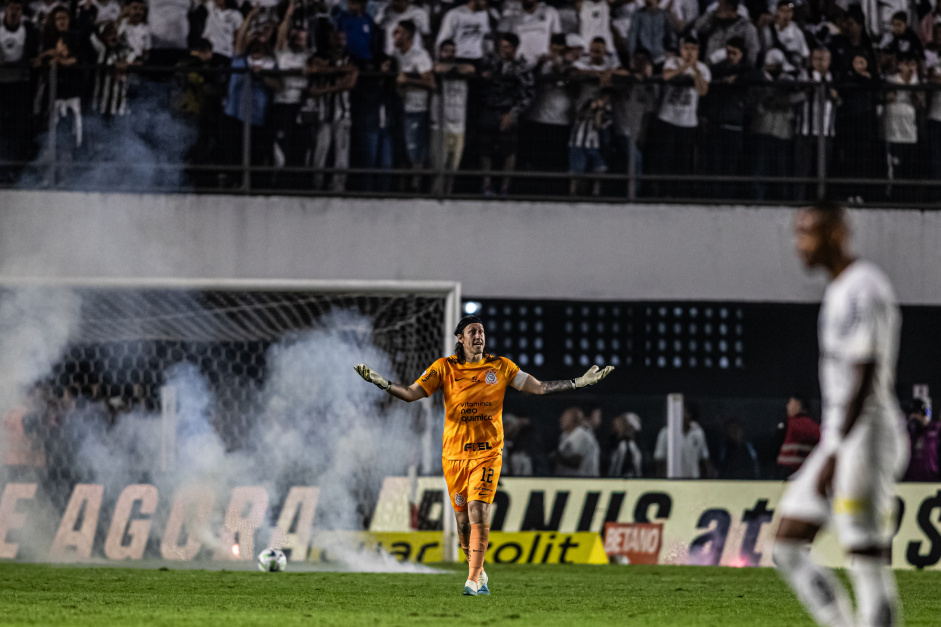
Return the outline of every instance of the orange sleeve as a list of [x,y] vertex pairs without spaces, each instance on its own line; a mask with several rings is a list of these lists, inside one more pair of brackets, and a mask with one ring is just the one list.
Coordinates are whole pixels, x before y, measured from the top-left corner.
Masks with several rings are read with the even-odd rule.
[[516,365],[513,361],[505,357],[500,357],[503,362],[504,373],[507,381],[511,382],[514,378],[520,371],[520,367]]
[[429,397],[436,391],[441,388],[444,378],[444,368],[445,360],[442,358],[435,361],[430,368],[424,371],[421,377],[416,381],[425,391]]

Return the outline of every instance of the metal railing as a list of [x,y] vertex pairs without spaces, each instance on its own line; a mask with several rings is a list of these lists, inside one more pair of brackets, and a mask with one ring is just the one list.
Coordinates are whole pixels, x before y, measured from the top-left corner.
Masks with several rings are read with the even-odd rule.
[[[941,199],[941,162],[940,138],[926,131],[930,99],[941,97],[941,89],[933,85],[903,86],[886,84],[754,83],[731,86],[715,83],[708,99],[742,90],[752,112],[757,93],[781,90],[803,93],[815,116],[812,128],[830,127],[826,106],[830,88],[846,94],[863,91],[872,95],[874,128],[841,128],[842,102],[833,102],[837,134],[801,135],[798,128],[786,144],[791,151],[796,141],[814,145],[813,164],[800,164],[806,175],[759,173],[744,163],[759,155],[747,123],[742,127],[743,166],[738,172],[705,172],[719,122],[709,119],[700,101],[700,125],[695,131],[692,172],[647,167],[658,153],[656,110],[647,111],[648,137],[642,152],[645,168],[639,167],[632,142],[609,162],[618,169],[576,175],[562,168],[536,170],[527,166],[526,154],[520,155],[521,170],[480,169],[472,145],[465,152],[462,167],[455,171],[427,165],[411,168],[403,157],[395,156],[393,168],[368,167],[354,154],[349,168],[315,168],[303,163],[275,165],[270,160],[274,144],[270,127],[253,126],[253,80],[242,80],[240,121],[226,127],[222,111],[209,111],[201,121],[170,113],[176,74],[194,72],[216,80],[216,87],[224,93],[227,75],[246,73],[246,69],[157,67],[130,68],[129,112],[119,124],[94,122],[102,118],[82,102],[86,139],[83,148],[63,142],[57,105],[58,68],[54,65],[33,73],[27,96],[43,105],[22,126],[22,134],[5,130],[7,148],[21,141],[26,144],[0,154],[0,184],[8,187],[173,193],[177,192],[451,198],[482,198],[481,183],[486,177],[498,181],[493,198],[569,201],[573,199],[604,202],[649,201],[713,203],[788,204],[832,196],[884,206],[935,206]],[[904,179],[893,173],[891,148],[876,132],[884,126],[886,93],[915,92],[924,100],[916,114],[918,142],[908,151],[924,172]],[[129,136],[137,143],[161,144],[151,135],[177,132],[174,123],[194,133],[200,124],[216,148],[209,159],[191,158],[187,140],[170,141],[169,150],[123,150]],[[868,140],[873,169],[852,173],[833,154],[846,132]],[[665,83],[615,77],[611,85],[596,93],[617,98],[636,88]],[[521,138],[530,153],[542,150],[564,156],[569,147],[539,143],[527,121],[521,123]],[[465,137],[473,142],[480,100],[469,99]],[[73,66],[69,71],[83,73],[84,81],[94,81],[97,66]],[[569,81],[575,89],[596,79],[581,77],[549,77],[553,81]],[[315,133],[298,125],[297,132],[307,132],[306,151],[313,155]],[[321,183],[333,175],[345,178],[345,183],[325,190]],[[377,86],[395,75],[363,72]],[[298,72],[269,71],[259,74],[272,77],[298,76]],[[42,80],[47,91],[43,99],[35,97],[35,84]],[[400,152],[401,137],[388,136],[393,152]],[[166,126],[152,128],[155,111],[159,111]],[[355,90],[352,135],[358,133]],[[90,144],[111,146],[111,152],[88,149]],[[427,133],[428,139],[443,141],[444,133]],[[798,120],[804,104],[796,104],[793,111]],[[776,190],[775,198],[767,199],[762,190]],[[260,145],[268,156],[257,161]],[[499,193],[503,181],[507,182],[508,194]],[[28,158],[10,158],[10,154],[29,154]]]

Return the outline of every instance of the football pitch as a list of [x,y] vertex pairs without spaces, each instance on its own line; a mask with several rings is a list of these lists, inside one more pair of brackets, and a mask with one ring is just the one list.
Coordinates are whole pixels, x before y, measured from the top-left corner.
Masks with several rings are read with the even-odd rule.
[[[206,625],[232,627],[245,625],[477,625],[717,625],[722,627],[766,625],[812,625],[795,599],[772,570],[663,566],[490,566],[492,597],[461,597],[463,567],[443,567],[440,574],[309,572],[266,573],[246,571],[55,566],[8,563],[0,565],[0,625]],[[907,625],[937,625],[941,614],[941,572],[899,571],[898,577]]]

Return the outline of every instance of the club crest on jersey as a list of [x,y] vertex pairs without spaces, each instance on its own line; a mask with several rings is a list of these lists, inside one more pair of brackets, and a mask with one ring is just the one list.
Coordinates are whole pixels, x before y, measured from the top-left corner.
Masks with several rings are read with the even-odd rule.
[[497,375],[495,371],[491,370],[486,373],[485,378],[485,382],[489,385],[493,385],[497,383]]
[[466,501],[465,497],[459,493],[454,493],[453,497],[455,505],[459,507],[465,505]]

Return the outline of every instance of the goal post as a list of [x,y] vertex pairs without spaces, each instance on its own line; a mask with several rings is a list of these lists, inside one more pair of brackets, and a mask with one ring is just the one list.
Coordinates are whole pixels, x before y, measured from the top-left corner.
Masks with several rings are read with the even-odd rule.
[[[461,312],[461,283],[448,281],[150,278],[60,278],[0,277],[0,332],[15,332],[21,319],[33,315],[41,330],[43,293],[66,293],[78,295],[70,304],[67,339],[60,339],[48,372],[37,372],[36,382],[99,402],[121,396],[135,406],[145,407],[159,422],[158,470],[172,469],[177,461],[177,404],[181,396],[166,383],[164,373],[176,363],[187,361],[205,375],[219,411],[249,415],[258,409],[258,398],[251,398],[251,390],[263,386],[268,348],[309,329],[338,311],[353,311],[369,321],[370,343],[391,365],[390,378],[408,383],[415,380],[435,359],[452,353],[454,341],[453,332]],[[413,436],[416,452],[408,461],[409,477],[437,473],[444,416],[441,398],[434,397],[413,406],[416,417]],[[445,559],[454,559],[456,531],[452,516],[443,515]],[[16,300],[16,294],[40,294],[36,313],[19,306],[3,307],[4,299]],[[227,443],[246,437],[248,426],[236,424],[226,427],[243,433],[225,433]],[[6,371],[12,370],[17,355],[6,355]],[[444,514],[449,514],[447,489],[442,489]],[[3,405],[26,399],[0,398]]]

